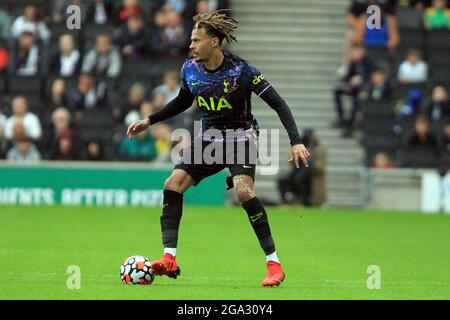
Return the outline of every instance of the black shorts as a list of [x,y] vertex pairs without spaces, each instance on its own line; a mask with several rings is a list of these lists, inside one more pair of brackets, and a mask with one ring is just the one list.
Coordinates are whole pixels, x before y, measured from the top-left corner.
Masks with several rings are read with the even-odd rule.
[[[255,179],[256,162],[258,153],[256,143],[252,141],[225,142],[214,142],[195,140],[191,145],[183,151],[183,156],[178,164],[175,165],[174,169],[181,169],[185,171],[191,176],[194,181],[193,185],[196,186],[202,180],[221,171],[226,168],[229,169],[231,176],[227,178],[228,189],[233,188],[232,178],[237,175],[250,175],[254,181]],[[215,161],[211,163],[211,158],[207,158],[210,154]],[[216,153],[217,150],[223,150]]]

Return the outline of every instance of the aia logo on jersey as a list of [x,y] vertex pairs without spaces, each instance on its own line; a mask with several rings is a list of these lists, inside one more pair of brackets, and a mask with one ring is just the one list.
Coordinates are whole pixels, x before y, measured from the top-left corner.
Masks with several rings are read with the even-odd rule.
[[221,109],[230,109],[231,111],[232,107],[231,104],[228,102],[226,98],[222,97],[217,101],[212,97],[209,97],[209,101],[203,97],[198,95],[197,99],[198,107],[201,108],[205,108],[209,111],[221,111]]
[[259,75],[254,77],[253,81],[251,82],[255,85],[259,84],[261,81],[265,79],[263,75],[261,74]]

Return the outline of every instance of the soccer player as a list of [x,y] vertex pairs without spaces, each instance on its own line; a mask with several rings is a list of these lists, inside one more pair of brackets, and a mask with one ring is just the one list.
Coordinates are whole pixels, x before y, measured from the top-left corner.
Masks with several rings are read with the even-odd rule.
[[[259,126],[251,111],[251,97],[252,91],[276,111],[290,138],[291,152],[289,161],[293,161],[298,168],[301,162],[308,167],[309,153],[302,143],[295,121],[288,106],[276,91],[256,68],[244,60],[223,50],[221,46],[224,39],[230,42],[237,41],[234,32],[238,25],[237,21],[227,15],[227,10],[220,10],[209,13],[197,14],[193,19],[195,23],[192,31],[190,48],[194,54],[184,62],[181,72],[181,88],[178,95],[163,108],[144,119],[129,125],[127,132],[129,138],[135,137],[139,132],[146,130],[149,126],[174,116],[188,109],[195,99],[200,110],[201,126],[198,139],[201,139],[202,151],[213,143],[221,143],[224,149],[228,143],[235,145],[233,161],[206,163],[203,159],[200,163],[194,161],[194,143],[184,151],[190,153],[190,159],[183,157],[175,167],[170,177],[165,181],[163,196],[163,210],[161,218],[162,240],[164,247],[164,256],[159,260],[155,260],[152,265],[155,274],[175,278],[181,273],[176,261],[176,252],[179,226],[182,215],[183,193],[191,186],[196,185],[203,179],[217,173],[225,168],[229,169],[231,176],[227,181],[228,185],[235,188],[237,198],[247,213],[251,224],[262,248],[266,255],[267,273],[262,283],[263,287],[280,285],[285,276],[275,249],[266,211],[255,193],[254,182],[256,163],[255,159],[251,159],[250,151],[252,146],[256,146]],[[226,138],[215,141],[207,131],[213,128],[224,134]],[[240,157],[236,152],[240,143],[245,145],[245,163],[235,160]],[[231,141],[226,139],[229,129],[240,129]]]

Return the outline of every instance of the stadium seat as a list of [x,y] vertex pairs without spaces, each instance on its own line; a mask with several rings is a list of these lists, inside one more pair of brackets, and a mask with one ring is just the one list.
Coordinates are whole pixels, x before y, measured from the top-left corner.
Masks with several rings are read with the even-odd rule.
[[450,77],[449,68],[445,68],[438,66],[433,66],[431,72],[431,77],[434,83],[437,84],[442,84],[446,86],[450,86]]
[[122,78],[145,79],[157,78],[161,78],[163,71],[160,66],[156,64],[153,60],[149,59],[124,59],[123,62],[122,74]]
[[450,50],[450,30],[432,30],[426,32],[426,41],[427,51],[433,50],[437,48],[442,48],[448,50]]
[[6,83],[5,76],[4,74],[0,74],[0,94],[1,96],[5,94],[6,90]]
[[45,14],[44,9],[45,11],[45,5],[48,0],[13,0],[15,1],[10,1],[11,16],[16,17],[22,15],[23,15],[25,7],[29,4],[34,4],[39,9],[42,16],[46,15]]
[[437,168],[439,164],[439,157],[432,148],[426,147],[415,147],[399,150],[398,155],[399,163],[402,167],[415,168]]
[[379,135],[392,134],[393,132],[393,128],[395,123],[393,118],[377,118],[365,117],[363,121],[362,129],[364,134],[369,136],[374,135]]
[[414,8],[402,6],[398,8],[396,12],[396,16],[400,30],[421,30],[422,28],[422,13]]
[[370,119],[371,118],[391,118],[394,116],[394,112],[393,101],[389,100],[374,100],[370,99],[370,100],[363,102],[361,107],[363,112],[364,118]]
[[111,111],[107,108],[95,108],[91,110],[87,110],[83,111],[82,127],[87,129],[90,128],[97,128],[101,129],[105,128],[112,127],[112,116]]
[[38,95],[42,94],[41,88],[42,90],[42,80],[40,76],[21,76],[11,75],[8,80],[9,84],[9,91],[15,95],[20,94],[28,94],[32,93]]
[[[419,49],[422,51],[424,50],[424,46],[425,42],[424,33],[420,30],[401,30],[400,33],[400,42],[398,50],[398,55],[399,55],[403,52],[407,52],[408,49],[413,48]],[[404,58],[404,55],[401,56]]]

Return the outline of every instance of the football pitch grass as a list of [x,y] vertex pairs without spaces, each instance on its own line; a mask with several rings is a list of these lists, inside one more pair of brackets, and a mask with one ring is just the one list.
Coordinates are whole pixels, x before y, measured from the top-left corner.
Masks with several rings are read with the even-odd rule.
[[[185,207],[180,232],[177,260],[181,268],[181,276],[175,280],[158,276],[151,286],[134,286],[121,284],[119,270],[122,260],[131,255],[144,255],[151,259],[160,258],[162,251],[159,218],[162,209],[126,208],[22,207],[2,206],[0,210],[0,299],[249,299],[450,299],[450,216],[346,210],[328,210],[293,208],[267,208],[278,253],[286,273],[286,280],[280,287],[262,288],[261,281],[265,274],[265,258],[242,208]],[[68,290],[66,283],[70,275],[65,272],[70,265],[79,266],[81,271],[81,289]],[[381,288],[368,290],[367,281],[371,274],[366,272],[370,265],[379,266],[381,273]]]

